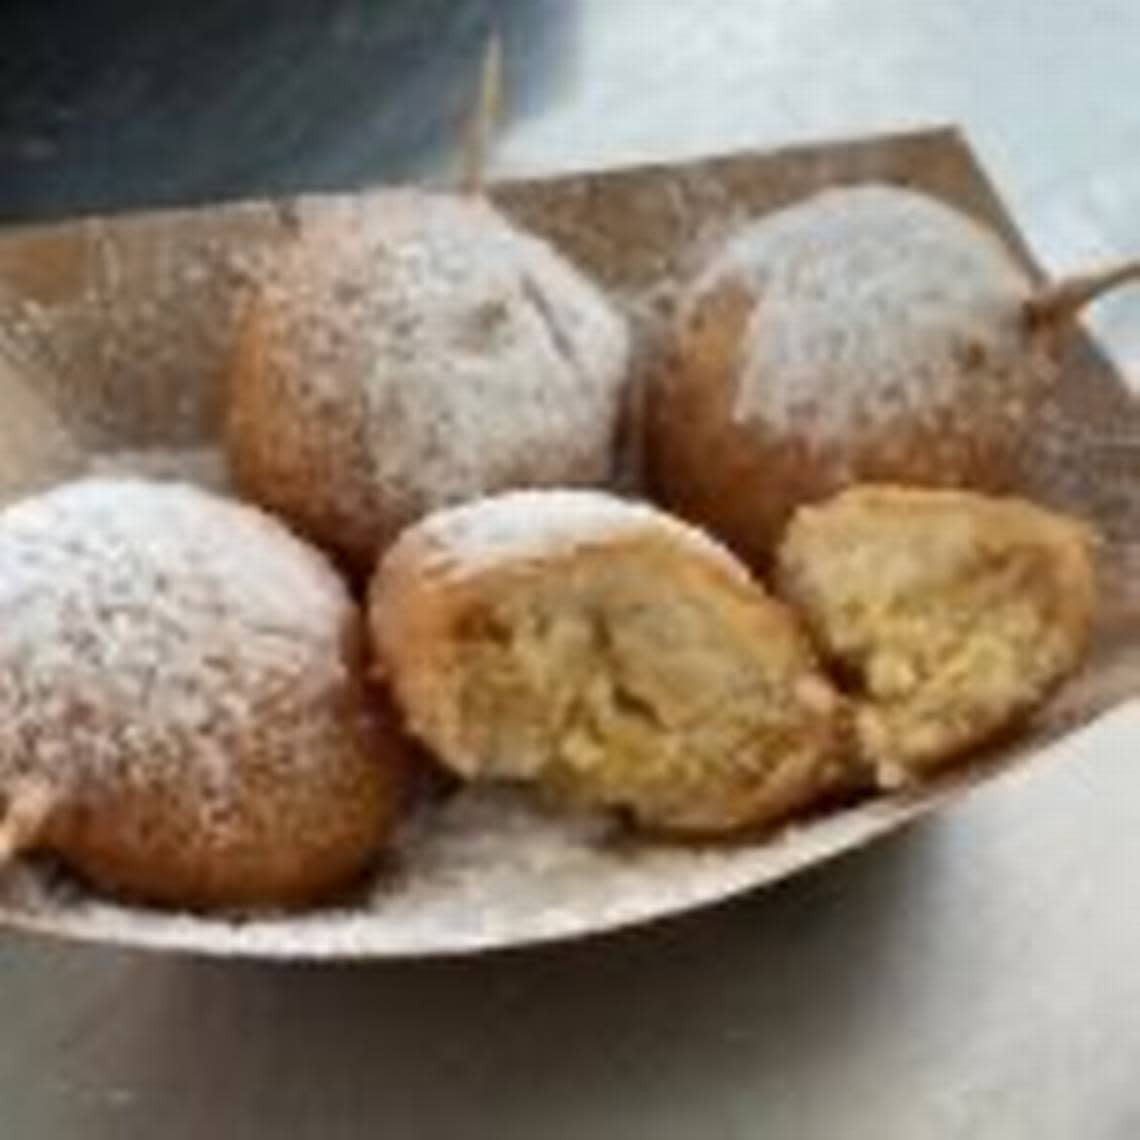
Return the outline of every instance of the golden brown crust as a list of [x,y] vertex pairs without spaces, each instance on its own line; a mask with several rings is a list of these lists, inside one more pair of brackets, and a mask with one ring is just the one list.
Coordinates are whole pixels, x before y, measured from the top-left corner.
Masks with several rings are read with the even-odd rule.
[[844,757],[846,720],[842,704],[816,669],[812,651],[792,615],[718,552],[640,516],[625,529],[514,556],[507,550],[464,566],[413,527],[386,557],[371,590],[370,624],[379,663],[412,730],[451,768],[466,778],[522,780],[588,804],[624,809],[645,827],[678,834],[716,834],[775,822],[851,787],[856,778]]
[[819,471],[827,465],[809,438],[777,440],[758,423],[740,423],[733,415],[738,366],[756,301],[744,284],[732,280],[701,298],[675,330],[671,351],[654,378],[647,410],[647,460],[649,485],[665,506],[719,536],[752,565],[763,566],[791,505],[817,498]]
[[1087,530],[1078,523],[1023,501],[959,492],[868,485],[848,490],[822,505],[799,510],[779,551],[780,592],[802,611],[825,656],[849,676],[859,697],[857,726],[863,753],[877,768],[882,783],[891,784],[957,759],[1030,713],[1076,667],[1088,641],[1094,605],[1094,585]]
[[[249,302],[240,326],[228,387],[225,445],[234,485],[243,495],[280,515],[305,536],[352,568],[367,569],[374,558],[378,540],[365,427],[367,420],[360,405],[353,409],[353,393],[347,389],[338,394],[338,407],[321,416],[318,410],[309,413],[315,420],[290,411],[289,379],[268,364],[265,303],[254,296]],[[356,392],[356,404],[362,403],[363,392]]]
[[[277,707],[283,698],[270,698],[261,716],[306,718],[323,729],[309,738],[308,747],[319,754],[303,781],[283,778],[283,759],[277,747],[258,736],[253,724],[247,738],[235,741],[230,762],[242,773],[234,796],[214,818],[204,819],[188,808],[188,782],[158,778],[141,785],[88,783],[72,803],[64,800],[36,847],[56,853],[84,878],[108,893],[155,904],[194,909],[301,908],[327,901],[354,885],[375,862],[396,824],[407,760],[398,722],[364,686],[362,657],[353,649],[352,679],[294,708]],[[188,740],[185,771],[190,774],[197,763]],[[360,630],[354,620],[351,640],[358,643]]]

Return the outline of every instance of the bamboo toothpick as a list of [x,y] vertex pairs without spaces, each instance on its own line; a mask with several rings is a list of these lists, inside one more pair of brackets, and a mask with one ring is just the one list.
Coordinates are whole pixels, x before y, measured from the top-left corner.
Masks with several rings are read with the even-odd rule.
[[40,836],[55,803],[55,796],[46,784],[40,781],[28,779],[17,782],[6,795],[6,809],[0,817],[0,867],[10,863],[14,858],[33,845]]
[[503,49],[501,35],[493,29],[485,46],[475,104],[468,123],[464,149],[461,187],[467,193],[479,196],[484,190],[490,149],[496,129],[502,115],[504,102]]
[[1031,327],[1058,325],[1074,318],[1088,305],[1106,293],[1122,285],[1140,280],[1140,260],[1129,260],[1099,271],[1071,276],[1047,286],[1027,302],[1026,315]]

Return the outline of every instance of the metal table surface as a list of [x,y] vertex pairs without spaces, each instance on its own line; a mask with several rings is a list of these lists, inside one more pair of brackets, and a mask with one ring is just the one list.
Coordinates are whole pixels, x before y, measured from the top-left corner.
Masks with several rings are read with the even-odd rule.
[[[0,1130],[2,1138],[390,1137],[415,1139],[677,1138],[1127,1140],[1140,1134],[1140,702],[1133,702],[1027,771],[1005,778],[939,818],[766,893],[677,923],[582,945],[435,964],[338,968],[262,967],[105,952],[8,937],[0,941]],[[495,161],[503,172],[667,157],[948,120],[962,122],[1045,263],[1058,268],[1140,248],[1140,7],[1132,0],[1032,3],[1015,0],[594,0],[490,4],[337,2],[326,5],[204,4],[170,17],[151,4],[11,0],[0,9],[0,216],[11,219],[310,186],[352,185],[439,166],[468,87],[489,7],[507,31],[513,111]],[[1103,304],[1095,324],[1122,363],[1140,359],[1140,297]]]

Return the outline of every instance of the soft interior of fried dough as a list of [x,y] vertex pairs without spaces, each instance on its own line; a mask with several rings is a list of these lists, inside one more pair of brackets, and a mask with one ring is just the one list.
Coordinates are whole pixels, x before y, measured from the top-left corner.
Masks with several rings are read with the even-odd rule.
[[907,774],[952,759],[1011,724],[1037,705],[1074,666],[1086,639],[1092,587],[1082,536],[1077,527],[1018,504],[991,502],[977,514],[949,501],[912,512],[903,503],[867,498],[865,513],[852,512],[794,534],[783,555],[783,575],[786,589],[802,605],[825,653],[839,664],[861,702],[856,722],[862,749],[887,785],[905,779]]
[[473,773],[499,778],[535,780],[586,801],[628,808],[641,822],[672,831],[720,831],[782,815],[816,788],[836,782],[836,697],[812,670],[810,654],[796,627],[778,604],[675,560],[656,574],[645,552],[601,551],[499,578],[462,617],[456,635],[454,698]]

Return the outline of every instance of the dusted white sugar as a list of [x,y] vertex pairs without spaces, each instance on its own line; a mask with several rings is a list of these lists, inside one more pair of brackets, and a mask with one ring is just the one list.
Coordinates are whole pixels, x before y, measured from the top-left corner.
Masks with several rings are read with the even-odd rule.
[[991,392],[1026,355],[1020,304],[1031,292],[1031,282],[998,239],[966,216],[926,195],[884,185],[832,189],[753,223],[732,241],[696,287],[696,299],[733,281],[742,281],[756,301],[745,340],[733,415],[740,421],[758,419],[779,429],[792,428],[818,442],[845,442],[870,427],[887,426],[897,415],[938,414],[961,403],[964,390],[975,388],[985,407],[1002,407],[1002,392]]
[[307,696],[342,684],[347,670],[341,640],[353,606],[326,561],[262,513],[188,486],[91,478],[18,503],[0,512],[0,785],[26,766],[58,787],[111,780],[184,786],[207,816],[225,818],[235,741],[260,733],[267,749],[303,765],[320,755],[320,747],[310,747],[309,733],[327,732],[327,725],[255,714],[272,694],[303,708]]
[[630,350],[626,324],[595,287],[545,242],[521,232],[483,200],[416,192],[375,199],[332,199],[310,214],[302,211],[299,241],[265,284],[258,309],[260,362],[283,422],[274,426],[263,416],[250,428],[293,438],[302,431],[323,466],[313,493],[327,495],[340,510],[375,514],[383,524],[410,521],[429,510],[510,486],[603,482],[609,475]]
[[454,573],[477,572],[505,561],[552,558],[588,546],[645,533],[659,533],[702,557],[715,560],[737,576],[747,577],[745,569],[728,550],[702,531],[648,505],[598,491],[570,489],[533,489],[505,493],[436,512],[406,532],[391,550],[389,558],[402,559],[411,553],[417,558],[429,550],[434,560]]

